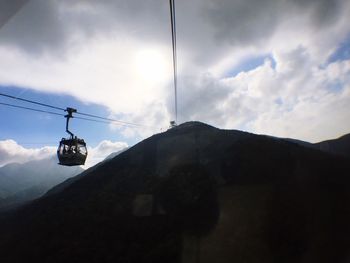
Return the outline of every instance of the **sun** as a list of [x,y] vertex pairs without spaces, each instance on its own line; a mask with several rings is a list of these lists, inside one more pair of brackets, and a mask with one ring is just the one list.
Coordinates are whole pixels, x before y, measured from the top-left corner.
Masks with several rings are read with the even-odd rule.
[[167,77],[167,70],[168,68],[167,61],[161,51],[154,49],[146,49],[136,52],[134,58],[134,64],[135,72],[139,78],[145,81],[155,83],[165,80]]

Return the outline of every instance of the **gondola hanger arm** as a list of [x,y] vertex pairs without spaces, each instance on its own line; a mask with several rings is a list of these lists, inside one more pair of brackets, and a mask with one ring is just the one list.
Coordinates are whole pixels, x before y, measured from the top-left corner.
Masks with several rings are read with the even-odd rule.
[[69,135],[70,133],[70,135],[73,140],[74,134],[70,131],[69,130],[69,120],[70,118],[74,118],[72,114],[77,112],[77,110],[73,108],[67,107],[65,111],[67,112],[67,115],[65,115],[66,121],[66,131]]

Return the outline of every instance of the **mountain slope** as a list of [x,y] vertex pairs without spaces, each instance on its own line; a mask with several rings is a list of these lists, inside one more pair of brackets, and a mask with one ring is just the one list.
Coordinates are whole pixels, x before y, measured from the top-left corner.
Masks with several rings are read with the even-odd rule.
[[347,204],[350,200],[349,187],[349,160],[281,140],[237,131],[222,130],[200,123],[193,122],[183,124],[164,133],[153,136],[90,171],[67,187],[34,202],[9,215],[3,215],[0,224],[0,262],[21,262],[28,260],[46,262],[180,262],[345,262],[349,256],[350,210]]
[[335,154],[345,156],[350,158],[350,134],[347,134],[337,139],[324,141],[314,144],[318,149]]
[[62,191],[76,181],[77,181],[87,174],[88,174],[95,170],[100,166],[104,164],[104,163],[117,156],[123,152],[127,150],[128,149],[123,149],[123,150],[111,153],[102,161],[94,166],[87,169],[76,176],[70,178],[59,184],[55,186],[46,193],[46,195],[50,195],[55,194]]
[[304,141],[288,138],[283,138],[283,141],[284,140],[298,144],[305,147],[316,149],[329,153],[346,157],[350,158],[350,134],[346,134],[336,139],[328,140],[316,143],[311,143]]
[[13,163],[0,167],[0,197],[2,197],[0,204],[0,209],[14,205],[18,205],[22,203],[39,197],[52,187],[73,176],[83,171],[83,169],[79,167],[65,167],[57,165],[57,161],[55,157],[32,161],[23,164]]

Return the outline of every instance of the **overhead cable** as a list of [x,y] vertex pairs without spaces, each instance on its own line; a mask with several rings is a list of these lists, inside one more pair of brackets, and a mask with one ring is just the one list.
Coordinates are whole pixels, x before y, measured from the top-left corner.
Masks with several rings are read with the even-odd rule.
[[63,108],[58,107],[43,103],[37,102],[31,100],[25,99],[18,97],[2,93],[0,93],[0,96],[7,97],[13,99],[22,101],[38,105],[47,107],[59,110],[61,110],[65,111],[65,109]]
[[[119,125],[126,126],[143,127],[154,128],[154,127],[146,125],[129,122],[122,121],[110,118],[107,118],[91,114],[85,113],[84,113],[77,111],[76,114],[77,114],[94,118],[101,119],[97,120],[74,116],[74,118],[79,119],[86,120],[103,123],[114,123]],[[52,105],[47,104],[35,101],[14,96],[8,94],[0,93],[0,97],[1,96],[13,99],[26,102],[41,106],[47,107],[62,111],[66,111],[66,109]],[[0,103],[3,105],[26,109],[49,113],[49,112],[36,109],[29,108],[20,106],[16,106],[4,103]],[[51,114],[53,114],[65,116],[64,114],[55,113],[51,112]],[[105,120],[104,122],[102,121],[101,120]]]
[[11,107],[23,109],[28,110],[39,112],[50,114],[62,116],[64,117],[66,115],[58,113],[49,111],[42,110],[33,108],[27,107],[16,105],[5,103],[0,102],[0,105],[3,105]]
[[177,56],[176,49],[177,51],[176,44],[176,27],[175,8],[175,0],[169,0],[170,8],[171,27],[172,41],[173,62],[173,69],[174,87],[175,107],[175,122],[177,123],[177,77]]
[[4,9],[1,13],[0,22],[0,29],[10,21],[23,7],[23,6],[29,2],[29,0],[19,0],[15,1],[12,1],[9,8],[5,5],[9,3],[9,1],[0,4],[0,6]]
[[[2,105],[17,108],[33,111],[38,112],[50,114],[61,116],[65,117],[65,114],[62,114],[54,112],[37,109],[33,108],[16,105],[5,103],[0,102],[0,105]],[[115,122],[109,121],[105,121],[92,119],[88,118],[80,117],[73,116],[72,118],[89,121],[101,123],[110,124],[115,124]],[[118,124],[121,125],[126,125],[124,124]]]
[[[82,113],[78,111],[75,113],[78,114],[91,117],[100,119],[109,121],[110,122],[116,122],[123,125],[129,125],[143,127],[148,127],[148,126],[140,124],[139,124],[128,122],[112,119],[98,116],[90,114]],[[77,118],[79,117],[74,117]]]

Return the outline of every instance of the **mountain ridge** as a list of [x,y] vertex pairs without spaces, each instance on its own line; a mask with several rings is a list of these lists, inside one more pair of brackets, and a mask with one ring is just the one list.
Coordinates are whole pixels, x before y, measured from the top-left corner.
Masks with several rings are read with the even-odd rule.
[[335,154],[345,156],[349,158],[350,158],[350,134],[345,134],[345,135],[338,137],[340,138],[328,140],[313,144],[319,149],[333,154]]
[[57,166],[57,161],[55,156],[43,159],[30,161],[22,164],[18,163],[10,163],[0,168],[0,195],[2,199],[0,203],[0,209],[8,208],[20,205],[24,203],[39,197],[52,187],[55,185],[60,183],[66,179],[71,177],[83,171],[80,167],[70,168],[59,166]]
[[61,191],[43,197],[7,216],[1,220],[0,229],[3,234],[0,240],[1,262],[19,262],[30,259],[45,262],[62,262],[74,258],[76,262],[220,262],[299,262],[305,260],[316,262],[343,262],[349,255],[350,245],[346,238],[350,233],[350,228],[347,223],[350,218],[349,209],[346,205],[350,198],[347,190],[350,185],[348,159],[301,146],[288,141],[236,131],[221,130],[208,125],[189,123],[150,137],[110,160],[93,169]]

